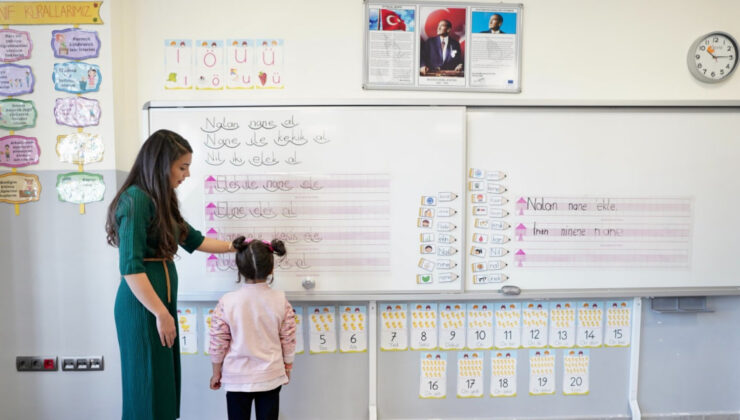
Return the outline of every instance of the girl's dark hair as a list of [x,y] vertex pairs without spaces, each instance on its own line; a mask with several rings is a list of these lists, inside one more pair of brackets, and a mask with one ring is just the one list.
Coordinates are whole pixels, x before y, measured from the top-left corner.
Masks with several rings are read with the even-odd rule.
[[[193,151],[188,141],[178,134],[168,130],[158,130],[149,137],[143,144],[137,156],[129,174],[108,208],[106,227],[108,245],[119,246],[118,225],[116,218],[116,211],[122,194],[131,186],[136,185],[151,198],[154,204],[155,216],[147,229],[159,236],[157,257],[172,258],[177,252],[178,244],[184,240],[188,232],[188,228],[180,212],[176,194],[170,183],[171,166],[178,159],[184,155]],[[180,235],[175,238],[175,231]]]
[[259,240],[249,240],[248,242],[244,236],[240,236],[233,241],[233,246],[236,250],[236,264],[238,268],[239,274],[237,282],[240,282],[243,275],[245,279],[256,280],[261,280],[266,279],[268,275],[272,273],[274,266],[274,254],[282,257],[287,253],[283,241],[274,238],[270,243]]

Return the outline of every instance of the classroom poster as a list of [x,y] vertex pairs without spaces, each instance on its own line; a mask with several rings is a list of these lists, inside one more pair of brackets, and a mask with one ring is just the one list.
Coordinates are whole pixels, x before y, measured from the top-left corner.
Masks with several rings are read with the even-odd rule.
[[304,341],[304,332],[303,326],[304,322],[303,311],[303,307],[294,307],[295,320],[296,324],[296,347],[295,354],[303,354],[305,350]]
[[522,335],[522,347],[527,348],[544,348],[548,342],[548,316],[547,303],[539,302],[526,302],[523,304],[522,315],[523,328]]
[[390,303],[386,304],[379,304],[381,311],[381,327],[380,346],[382,351],[403,351],[408,349],[407,310],[407,304]]
[[195,78],[194,83],[196,89],[205,90],[220,90],[224,88],[225,82],[225,78],[223,72],[224,56],[223,40],[196,40],[195,45]]
[[179,334],[178,338],[180,342],[180,354],[197,354],[198,350],[197,341],[197,317],[195,308],[191,307],[182,307],[177,310],[179,327]]
[[491,309],[491,303],[469,303],[467,306],[467,348],[473,350],[493,349],[493,312]]
[[165,89],[192,89],[193,85],[193,46],[192,40],[178,39],[167,39],[165,42]]
[[465,305],[462,303],[441,303],[439,314],[440,318],[439,347],[443,350],[456,350],[465,348],[465,341],[466,331],[465,327],[466,317]]
[[367,306],[340,306],[340,322],[341,326],[340,333],[340,352],[346,353],[367,352]]
[[610,347],[626,347],[630,345],[631,339],[631,323],[632,301],[607,301],[606,317],[605,346]]
[[590,358],[588,349],[565,349],[563,352],[563,395],[585,395],[589,393],[589,372]]
[[309,326],[310,330],[309,339],[309,351],[312,354],[327,353],[332,353],[336,352],[337,348],[336,321],[335,316],[335,306],[321,306],[319,307],[309,307]]
[[414,83],[415,79],[414,69],[415,69],[414,57],[416,18],[416,6],[400,6],[372,5],[368,11],[368,53],[371,58],[368,64],[368,82],[389,85],[409,85]]
[[521,312],[519,303],[510,302],[498,304],[495,314],[496,325],[495,328],[495,337],[494,344],[497,349],[515,349],[520,347],[521,339]]
[[458,359],[457,362],[458,371],[457,384],[457,398],[479,398],[483,396],[483,389],[484,385],[483,378],[483,353],[477,351],[457,352]]
[[550,319],[549,346],[555,348],[569,348],[575,346],[575,302],[550,302]]
[[504,351],[493,351],[490,353],[491,357],[491,386],[490,393],[492,397],[512,397],[516,396],[517,390],[517,351],[513,350],[508,350]]
[[206,355],[209,355],[210,339],[210,333],[212,316],[215,310],[215,306],[210,308],[203,308],[203,318],[204,332],[203,337],[204,343],[203,347],[204,351],[202,352]]
[[529,391],[530,395],[546,395],[555,393],[555,358],[554,353],[546,349],[540,350],[534,349],[529,351],[530,374],[529,377]]
[[283,78],[284,72],[283,67],[284,45],[284,40],[280,39],[258,39],[257,44],[256,75],[257,79],[254,82],[258,89],[284,89],[284,84]]
[[441,399],[446,398],[446,387],[447,353],[431,352],[420,352],[421,359],[420,384],[420,398],[429,399]]
[[603,343],[603,317],[604,319],[603,303],[599,302],[580,302],[578,307],[577,316],[577,336],[576,345],[579,347],[600,347]]
[[227,70],[226,89],[253,89],[255,85],[253,77],[253,70],[255,58],[256,41],[248,39],[228,39],[226,42],[226,66]]
[[432,350],[438,348],[437,337],[437,303],[418,303],[412,304],[411,317],[411,323],[410,346],[412,350]]

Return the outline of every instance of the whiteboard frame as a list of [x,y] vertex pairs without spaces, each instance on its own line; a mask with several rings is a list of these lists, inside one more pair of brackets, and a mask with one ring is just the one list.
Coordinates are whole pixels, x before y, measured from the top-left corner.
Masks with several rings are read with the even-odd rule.
[[[669,108],[688,109],[692,108],[711,109],[740,109],[740,100],[680,101],[573,101],[564,100],[550,101],[488,100],[482,99],[407,99],[399,100],[377,99],[349,99],[318,101],[314,100],[281,100],[261,101],[247,104],[242,101],[149,101],[143,105],[141,113],[141,143],[147,138],[150,130],[149,111],[156,108],[245,107],[324,106],[328,107],[345,106],[466,106],[466,112],[483,108],[494,109],[500,107],[528,107],[545,108],[578,107],[601,108]],[[356,300],[360,295],[364,300],[405,301],[431,298],[439,301],[472,300],[562,299],[585,298],[634,297],[664,297],[740,295],[740,286],[661,288],[626,288],[622,289],[608,288],[602,289],[596,288],[572,290],[553,289],[521,290],[519,294],[504,294],[501,289],[473,292],[464,290],[466,278],[463,274],[460,291],[456,291],[382,292],[336,293],[307,291],[286,293],[289,299],[297,301],[327,301],[332,302]],[[219,291],[193,294],[178,294],[178,300],[191,302],[216,301],[223,295]],[[467,150],[467,139],[465,145]]]

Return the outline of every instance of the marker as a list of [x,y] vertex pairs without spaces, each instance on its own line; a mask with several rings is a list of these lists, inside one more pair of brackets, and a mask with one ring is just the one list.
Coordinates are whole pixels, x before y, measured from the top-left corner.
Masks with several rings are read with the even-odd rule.
[[506,243],[510,241],[509,237],[505,235],[493,234],[495,235],[491,235],[491,238],[490,243],[501,244]]
[[501,184],[489,183],[487,187],[487,191],[490,193],[501,194],[505,193],[507,190],[507,188]]
[[458,264],[455,261],[447,259],[448,260],[437,260],[436,267],[440,270],[448,270],[456,268]]
[[507,249],[498,247],[492,247],[494,248],[490,248],[490,255],[493,257],[502,257],[508,254],[509,252]]
[[500,181],[506,178],[507,174],[501,171],[490,171],[486,172],[486,179],[490,181]]
[[503,209],[499,208],[491,208],[489,213],[489,217],[500,218],[501,218],[505,217],[509,215],[509,212]]
[[457,242],[457,238],[449,234],[440,234],[439,237],[439,243],[446,244],[451,244]]
[[438,279],[439,282],[442,283],[451,282],[456,280],[460,278],[457,274],[449,272],[445,272],[447,273],[440,273]]
[[439,201],[454,201],[458,196],[457,194],[450,192],[440,192],[439,195]]

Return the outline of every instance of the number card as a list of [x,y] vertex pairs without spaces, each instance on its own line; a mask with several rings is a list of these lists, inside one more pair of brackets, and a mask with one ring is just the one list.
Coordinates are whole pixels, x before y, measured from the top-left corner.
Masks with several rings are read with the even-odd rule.
[[204,335],[204,354],[209,355],[210,336],[210,332],[212,316],[216,308],[204,308],[203,316],[204,324],[204,329],[206,332]]
[[197,354],[197,320],[195,310],[194,308],[186,307],[177,310],[178,315],[179,329],[180,353],[183,354]]
[[589,393],[589,364],[590,358],[588,349],[573,349],[569,350],[563,350],[563,395],[585,395]]
[[483,355],[475,351],[470,352],[458,352],[458,366],[457,389],[457,398],[481,398],[483,395]]
[[304,342],[303,327],[304,322],[303,313],[303,307],[294,307],[295,320],[296,326],[296,345],[295,354],[303,354],[305,350]]
[[437,303],[416,303],[411,312],[411,333],[410,346],[412,350],[431,350],[437,348]]
[[472,350],[481,349],[493,349],[493,311],[490,309],[492,304],[483,304],[471,303],[467,305],[467,348]]
[[632,301],[612,301],[607,303],[606,319],[605,345],[608,347],[629,347],[631,338],[631,323]]
[[496,326],[495,331],[495,347],[499,349],[515,349],[520,347],[521,341],[521,309],[518,303],[502,303],[495,311]]
[[380,340],[381,350],[388,351],[403,351],[408,349],[407,312],[407,304],[387,304],[384,306],[378,305],[383,308],[381,314],[381,336]]
[[577,336],[576,345],[579,347],[600,347],[603,343],[603,303],[598,302],[581,302],[578,309],[577,324]]
[[334,353],[337,349],[337,342],[335,322],[335,306],[323,306],[321,307],[309,307],[310,318],[309,329],[310,327],[309,346],[309,352],[312,354],[327,353]]
[[550,302],[550,322],[549,345],[554,348],[569,348],[575,346],[575,302]]
[[548,317],[547,304],[540,302],[527,302],[523,305],[522,314],[523,329],[522,336],[522,347],[529,348],[543,348],[547,345],[548,325]]
[[512,350],[505,351],[495,351],[491,352],[491,388],[490,392],[492,397],[512,397],[516,396],[517,382],[516,383],[517,373],[517,352]]
[[345,353],[367,352],[367,306],[340,306],[341,319],[340,342],[340,352]]
[[421,359],[420,388],[420,397],[427,399],[441,399],[446,398],[446,353],[428,352],[421,352]]
[[539,350],[535,349],[529,351],[530,367],[529,390],[530,395],[546,395],[555,393],[555,355],[548,350]]
[[440,349],[445,350],[450,350],[463,349],[465,346],[465,308],[464,304],[458,303],[445,303],[439,313],[440,319],[440,334],[439,341]]

